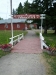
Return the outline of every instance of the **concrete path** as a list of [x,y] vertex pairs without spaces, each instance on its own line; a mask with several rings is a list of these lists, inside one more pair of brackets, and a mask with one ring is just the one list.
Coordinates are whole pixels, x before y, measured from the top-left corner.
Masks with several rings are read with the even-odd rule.
[[[2,58],[0,58],[0,75],[46,75],[46,69],[44,63],[42,61],[43,61],[42,54],[41,53],[35,54],[34,53],[19,53],[19,52],[16,52],[15,53],[13,52],[8,55],[4,56]],[[30,37],[32,35],[28,36],[29,34],[27,34],[28,37],[26,39],[28,39],[28,37],[29,37],[33,39],[33,38],[36,38],[36,36],[33,36],[33,35],[35,35],[35,34],[32,34],[33,38],[32,37]],[[29,45],[31,45],[30,43]],[[20,45],[20,43],[19,44]],[[23,40],[22,40],[23,41]],[[35,42],[35,41],[34,41]],[[18,45],[17,45],[18,46]],[[30,48],[29,48],[30,49]]]

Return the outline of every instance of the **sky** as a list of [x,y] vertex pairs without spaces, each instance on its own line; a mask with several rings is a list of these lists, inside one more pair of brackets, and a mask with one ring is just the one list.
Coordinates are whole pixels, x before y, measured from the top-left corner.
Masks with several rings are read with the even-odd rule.
[[[1,18],[6,19],[10,18],[10,0],[0,0],[0,16]],[[12,0],[12,10],[13,8],[16,9],[17,8],[20,2],[21,2],[23,5],[26,0]],[[33,1],[34,0],[29,0],[27,1],[31,3]]]

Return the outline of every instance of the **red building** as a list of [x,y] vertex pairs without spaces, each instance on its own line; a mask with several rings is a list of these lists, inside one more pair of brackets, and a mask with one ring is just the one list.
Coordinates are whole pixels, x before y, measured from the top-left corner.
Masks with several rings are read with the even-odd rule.
[[[37,28],[36,25],[37,24],[29,24],[31,23],[25,24],[26,20],[27,19],[12,19],[13,27],[14,30],[22,30],[26,28],[27,26],[27,29],[33,28]],[[0,30],[11,30],[11,19],[6,19],[8,20],[0,20]]]

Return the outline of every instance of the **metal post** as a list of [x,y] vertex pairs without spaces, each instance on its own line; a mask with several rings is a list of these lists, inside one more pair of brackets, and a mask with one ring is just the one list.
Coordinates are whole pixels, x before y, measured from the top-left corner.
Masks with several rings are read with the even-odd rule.
[[12,40],[12,48],[13,46],[13,28],[12,17],[12,0],[10,0],[10,9],[11,15],[10,13],[11,17],[11,28]]

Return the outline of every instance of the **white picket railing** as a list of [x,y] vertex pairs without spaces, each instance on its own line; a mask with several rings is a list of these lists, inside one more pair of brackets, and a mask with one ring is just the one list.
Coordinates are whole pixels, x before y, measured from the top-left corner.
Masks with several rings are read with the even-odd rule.
[[41,48],[42,50],[44,45],[45,48],[49,48],[48,47],[44,41],[44,38],[40,32],[40,36],[41,44]]
[[17,35],[12,38],[13,37],[9,38],[11,41],[9,43],[13,45],[14,45],[18,42],[20,42],[20,40],[24,38],[23,32],[22,34]]

